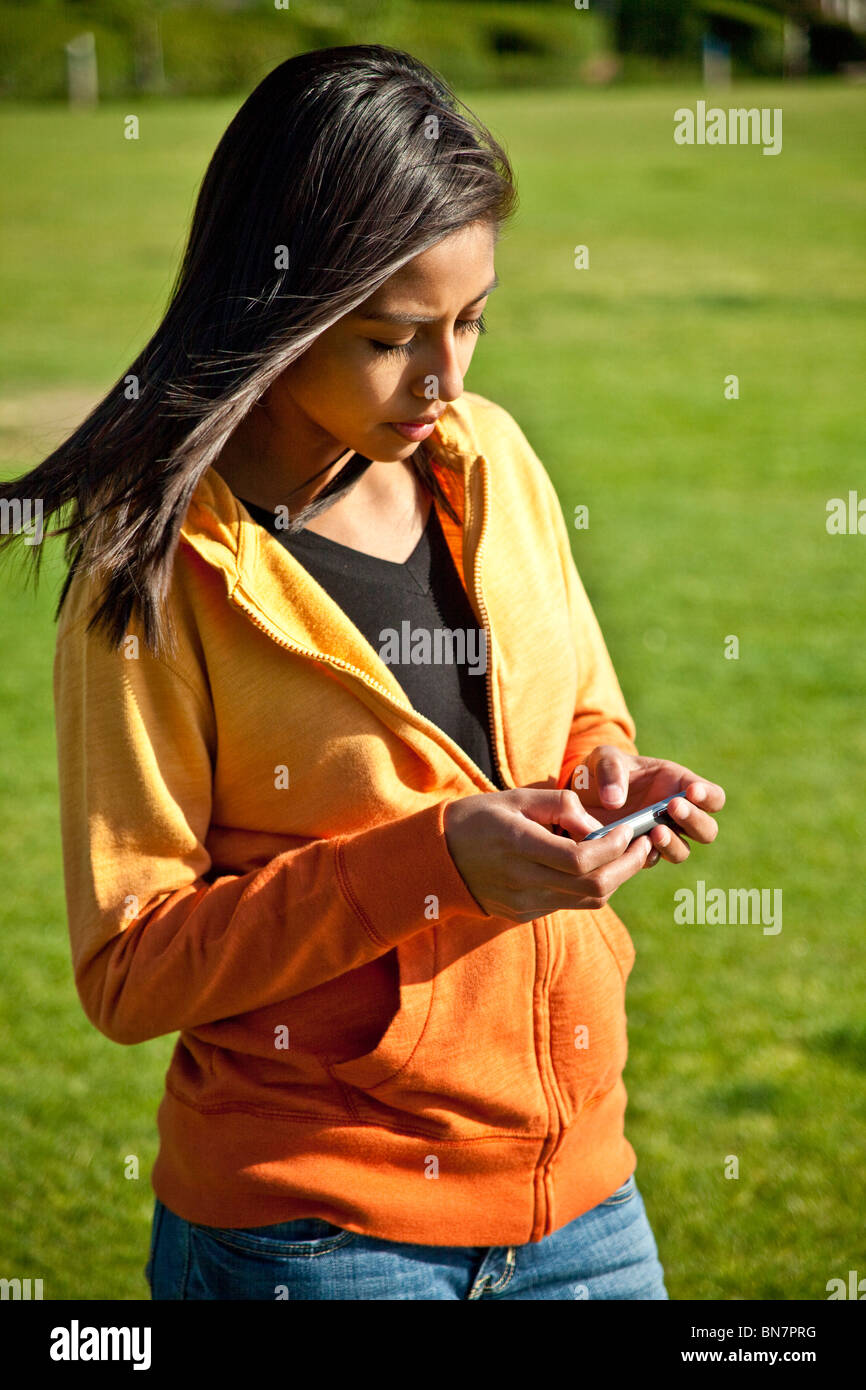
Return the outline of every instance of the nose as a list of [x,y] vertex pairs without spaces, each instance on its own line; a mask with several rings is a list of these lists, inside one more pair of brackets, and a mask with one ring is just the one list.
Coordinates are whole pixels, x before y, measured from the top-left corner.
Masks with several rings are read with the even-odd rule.
[[415,388],[416,394],[427,400],[440,400],[446,403],[458,399],[463,393],[463,375],[458,358],[457,347],[452,337],[451,341],[431,347],[423,366],[423,374],[419,376]]

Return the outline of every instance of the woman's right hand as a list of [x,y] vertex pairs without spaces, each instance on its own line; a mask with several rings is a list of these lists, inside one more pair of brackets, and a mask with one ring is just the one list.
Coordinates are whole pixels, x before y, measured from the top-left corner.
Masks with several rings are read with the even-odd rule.
[[[575,791],[525,787],[467,796],[449,803],[445,810],[444,827],[449,852],[473,897],[487,913],[519,923],[562,909],[594,910],[602,907],[621,884],[659,857],[646,834],[628,843],[628,831],[623,827],[597,840],[581,843],[585,836],[602,825],[584,809]],[[568,832],[563,837],[553,832],[557,826]]]

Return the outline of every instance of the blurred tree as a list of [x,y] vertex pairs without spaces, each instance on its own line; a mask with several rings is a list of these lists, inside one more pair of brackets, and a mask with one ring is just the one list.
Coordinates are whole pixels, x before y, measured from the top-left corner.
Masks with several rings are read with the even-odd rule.
[[692,0],[618,0],[613,22],[617,50],[623,53],[636,53],[667,59],[678,57],[698,57],[705,25],[703,16]]

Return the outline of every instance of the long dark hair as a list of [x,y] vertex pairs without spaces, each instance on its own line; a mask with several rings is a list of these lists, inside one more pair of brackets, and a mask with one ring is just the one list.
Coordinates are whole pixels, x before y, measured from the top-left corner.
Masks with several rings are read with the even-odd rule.
[[[307,52],[279,64],[249,95],[223,134],[202,181],[186,247],[163,320],[147,345],[81,425],[31,472],[0,486],[0,498],[19,507],[21,498],[36,498],[45,517],[72,503],[71,521],[48,535],[66,535],[65,556],[69,569],[55,614],[57,619],[75,572],[104,572],[107,581],[87,628],[100,627],[114,648],[121,643],[132,613],[139,614],[146,644],[158,655],[174,640],[165,600],[182,522],[198,481],[264,391],[322,332],[376,291],[403,264],[469,223],[488,222],[497,232],[518,204],[512,171],[505,151],[456,96],[439,76],[406,52],[378,45],[351,45]],[[291,521],[298,526],[351,485],[368,462],[355,455]],[[422,444],[411,459],[422,481],[454,517]],[[38,583],[41,546],[33,558]]]

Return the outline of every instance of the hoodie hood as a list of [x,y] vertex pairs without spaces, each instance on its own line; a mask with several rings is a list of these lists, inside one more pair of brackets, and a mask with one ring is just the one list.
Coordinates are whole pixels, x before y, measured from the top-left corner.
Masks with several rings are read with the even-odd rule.
[[[200,478],[181,528],[181,540],[222,575],[229,598],[293,649],[356,668],[405,704],[405,699],[384,663],[331,597],[286,548],[274,542],[254,519],[212,464]],[[484,461],[470,402],[482,399],[471,395],[447,406],[427,442],[436,474],[462,522],[459,527],[437,504],[439,520],[462,581],[472,574],[473,558],[483,528],[485,511]]]

